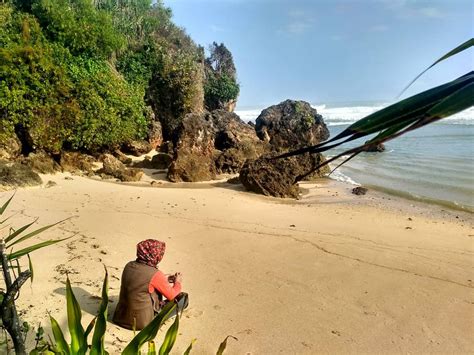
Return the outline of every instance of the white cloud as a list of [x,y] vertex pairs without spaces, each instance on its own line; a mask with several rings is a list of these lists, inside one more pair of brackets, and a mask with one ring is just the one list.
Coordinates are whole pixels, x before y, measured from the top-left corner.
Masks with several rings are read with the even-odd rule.
[[405,0],[373,0],[376,2],[383,4],[387,10],[391,11],[398,17],[403,19],[422,18],[442,18],[448,15],[447,13],[443,13],[440,9],[434,6],[423,6],[420,2]]
[[420,14],[426,17],[435,18],[442,18],[443,16],[443,15],[440,10],[434,7],[423,7],[425,8],[420,8],[418,11]]
[[287,22],[283,29],[278,31],[280,33],[286,33],[292,35],[299,35],[305,33],[313,27],[316,19],[306,12],[300,9],[293,9],[288,12],[287,17],[288,17]]

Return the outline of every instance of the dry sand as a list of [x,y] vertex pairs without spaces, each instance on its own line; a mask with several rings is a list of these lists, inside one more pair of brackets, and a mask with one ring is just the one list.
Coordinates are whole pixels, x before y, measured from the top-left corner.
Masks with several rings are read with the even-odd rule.
[[[166,272],[181,271],[184,275],[184,288],[190,295],[190,308],[185,311],[174,353],[182,353],[193,337],[197,339],[193,354],[212,354],[226,335],[232,334],[240,340],[229,342],[227,354],[404,353],[474,353],[474,272],[472,216],[394,199],[371,192],[363,198],[351,195],[347,186],[328,183],[305,185],[311,192],[298,201],[283,201],[243,192],[240,187],[227,184],[195,184],[193,189],[181,184],[168,189],[166,184],[151,188],[103,182],[74,176],[72,180],[65,180],[65,174],[44,177],[58,184],[50,188],[19,189],[9,211],[18,213],[11,223],[18,226],[39,216],[38,225],[45,225],[68,217],[72,218],[40,236],[42,240],[75,235],[71,240],[34,253],[35,282],[23,288],[18,304],[24,318],[33,324],[48,325],[48,310],[65,327],[65,272],[69,273],[75,292],[84,310],[83,321],[85,325],[97,310],[105,264],[110,272],[111,314],[117,302],[121,271],[126,262],[134,258],[135,244],[145,238],[157,238],[167,242],[168,249],[160,268]],[[107,347],[111,354],[118,353],[132,337],[133,333],[108,323]],[[0,193],[1,202],[11,193]]]

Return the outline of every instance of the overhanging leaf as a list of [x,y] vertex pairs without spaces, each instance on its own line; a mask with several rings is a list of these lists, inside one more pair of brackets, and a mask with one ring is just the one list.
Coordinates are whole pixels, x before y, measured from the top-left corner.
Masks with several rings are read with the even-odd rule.
[[71,238],[72,237],[67,237],[69,238],[65,238],[57,240],[50,240],[33,245],[20,250],[12,253],[8,255],[8,260],[14,260],[31,253],[36,250],[49,246]]
[[2,215],[3,214],[10,203],[15,195],[15,192],[0,208],[0,215]]
[[471,38],[454,49],[447,53],[437,60],[413,79],[401,92],[398,96],[399,97],[419,78],[427,71],[442,61],[467,49],[474,45],[474,38]]

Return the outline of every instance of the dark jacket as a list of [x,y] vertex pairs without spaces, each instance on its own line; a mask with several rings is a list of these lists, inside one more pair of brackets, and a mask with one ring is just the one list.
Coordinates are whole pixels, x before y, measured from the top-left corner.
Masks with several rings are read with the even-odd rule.
[[128,329],[132,329],[141,330],[153,320],[155,313],[159,311],[159,295],[154,292],[150,294],[149,289],[149,284],[153,276],[158,271],[156,268],[134,261],[130,261],[125,267],[122,276],[119,300],[113,318],[114,323]]

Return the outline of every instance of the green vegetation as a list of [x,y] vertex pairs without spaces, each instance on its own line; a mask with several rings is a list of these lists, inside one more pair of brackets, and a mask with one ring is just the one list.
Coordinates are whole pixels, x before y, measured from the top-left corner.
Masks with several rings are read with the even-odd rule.
[[[3,285],[0,292],[0,333],[4,334],[6,330],[10,335],[14,345],[16,354],[25,354],[25,346],[24,342],[28,328],[20,324],[15,302],[21,288],[28,279],[33,280],[33,265],[29,254],[34,251],[40,249],[65,240],[65,239],[43,241],[17,250],[19,245],[30,240],[34,237],[48,229],[49,229],[62,222],[55,223],[35,230],[28,233],[27,231],[37,220],[15,229],[10,226],[7,236],[0,236],[0,265],[2,270],[3,280]],[[13,199],[13,198],[12,195],[0,208],[0,219]],[[24,256],[28,256],[29,266],[27,269],[22,269],[19,259]],[[7,348],[7,337],[3,337],[5,340],[0,343],[0,353],[7,353],[4,348]],[[0,230],[9,226],[5,223],[11,218],[10,217],[0,220]]]
[[239,94],[240,88],[236,78],[236,71],[231,52],[227,49],[222,42],[220,45],[215,42],[209,47],[210,55],[205,61],[205,74],[206,78],[204,86],[205,96],[205,105],[207,109],[211,111],[217,109],[225,108],[236,100]]
[[154,111],[155,117],[162,122],[165,138],[169,138],[185,114],[204,109],[204,53],[185,32],[171,21],[171,11],[159,1],[153,5],[151,0],[122,1],[118,0],[8,0],[0,4],[0,114],[2,121],[0,129],[0,141],[16,134],[21,140],[25,151],[44,150],[52,154],[60,153],[63,149],[93,151],[114,148],[129,141],[146,137],[150,121],[150,107]]

